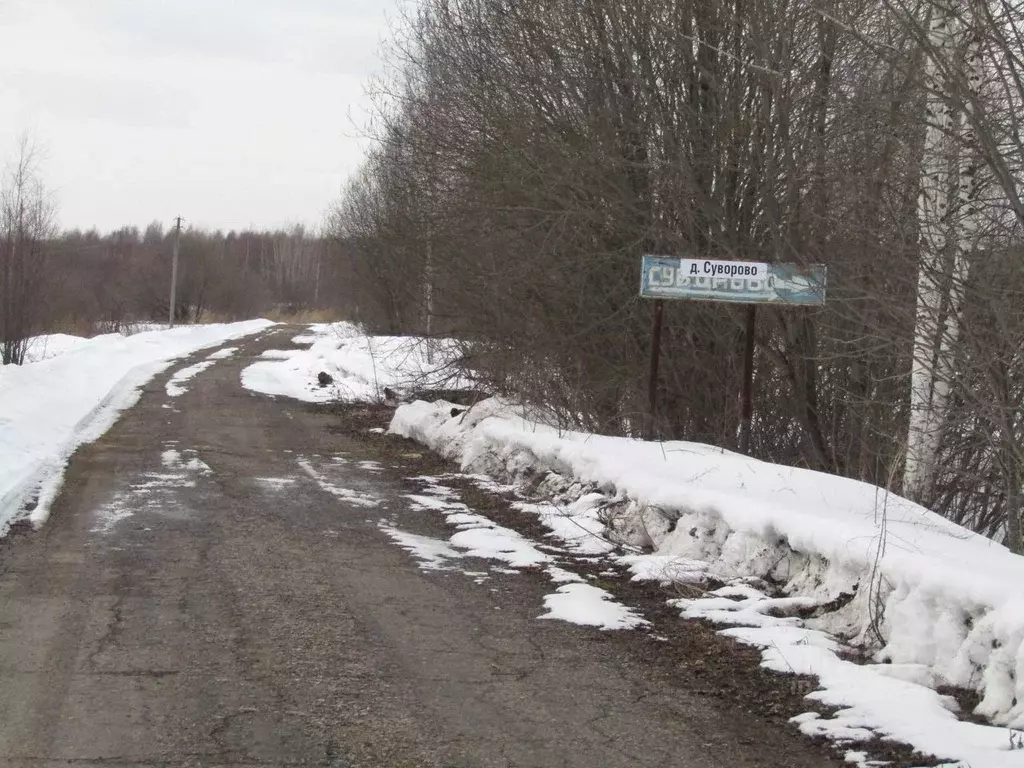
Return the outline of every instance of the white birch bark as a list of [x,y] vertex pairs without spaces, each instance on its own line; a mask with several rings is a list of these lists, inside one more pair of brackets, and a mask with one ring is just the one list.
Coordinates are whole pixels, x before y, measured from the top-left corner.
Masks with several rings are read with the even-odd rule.
[[969,253],[974,246],[977,223],[977,169],[973,164],[974,153],[961,151],[962,114],[953,108],[948,89],[958,85],[948,82],[943,72],[958,69],[958,40],[961,24],[952,7],[936,3],[932,8],[929,29],[929,49],[925,74],[929,87],[927,123],[918,207],[919,226],[921,231],[915,331],[912,362],[910,412],[903,491],[912,498],[922,500],[929,495],[935,476],[935,462],[947,416],[955,363],[955,346],[958,341]]

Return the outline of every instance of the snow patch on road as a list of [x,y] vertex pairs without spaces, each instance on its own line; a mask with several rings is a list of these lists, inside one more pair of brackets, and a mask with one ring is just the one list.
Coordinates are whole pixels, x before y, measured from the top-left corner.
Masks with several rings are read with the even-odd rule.
[[111,503],[98,509],[95,513],[95,523],[90,532],[105,535],[111,533],[117,524],[123,520],[133,516],[135,512],[130,506],[129,499],[124,496],[117,496]]
[[162,462],[165,467],[172,470],[182,470],[210,475],[212,471],[208,465],[199,458],[195,451],[188,450],[180,451],[177,449],[170,448],[163,451],[161,455]]
[[307,475],[315,481],[322,490],[334,496],[351,505],[361,507],[378,507],[383,501],[373,495],[353,489],[340,486],[334,483],[323,473],[316,470],[308,458],[297,458],[297,464]]
[[295,484],[296,479],[292,477],[259,477],[254,479],[256,483],[273,491],[281,492]]
[[468,556],[501,561],[513,568],[537,567],[554,561],[554,557],[541,551],[531,542],[515,531],[496,524],[484,516],[476,513],[458,499],[458,493],[453,489],[441,485],[436,477],[420,477],[414,478],[425,485],[423,494],[405,494],[412,509],[441,512],[448,523],[459,530],[449,539],[452,545],[465,552]]
[[239,351],[239,347],[227,347],[210,354],[207,358],[207,360],[212,360],[216,361],[230,358]]
[[588,584],[578,583],[570,583],[559,587],[555,593],[544,597],[544,602],[549,612],[540,616],[541,619],[556,619],[582,625],[593,626],[607,630],[616,630],[631,629],[647,625],[649,623],[635,612],[617,601],[606,591]]
[[196,376],[214,365],[215,361],[208,359],[184,368],[174,373],[165,385],[166,393],[169,397],[178,397],[186,393],[188,389],[183,385]]
[[464,557],[463,553],[452,547],[448,542],[438,539],[404,531],[386,521],[380,521],[378,528],[402,548],[409,552],[418,560],[420,568],[426,571],[448,570],[449,561]]
[[260,357],[265,360],[287,360],[303,354],[303,350],[299,350],[267,350],[261,353]]
[[196,476],[204,477],[212,474],[212,470],[193,450],[168,447],[161,454],[161,464],[165,471],[143,473],[141,482],[132,483],[126,490],[118,492],[110,503],[95,511],[95,523],[90,532],[106,535],[113,533],[118,523],[144,510],[154,511],[163,514],[180,509],[181,503],[178,493],[179,489],[197,487]]
[[[486,517],[473,511],[459,499],[458,491],[443,485],[439,477],[421,476],[411,479],[424,485],[423,493],[404,495],[413,510],[442,513],[447,523],[458,530],[446,542],[401,531],[389,522],[383,520],[379,527],[390,537],[419,560],[424,570],[445,570],[445,559],[472,557],[501,563],[506,567],[492,567],[492,572],[518,574],[525,568],[542,568],[550,579],[559,586],[553,594],[544,597],[547,612],[537,618],[554,619],[611,630],[636,628],[648,624],[643,618],[617,601],[607,591],[585,584],[581,577],[556,564],[557,558],[517,532],[497,524]],[[482,575],[465,571],[479,583],[483,581]]]

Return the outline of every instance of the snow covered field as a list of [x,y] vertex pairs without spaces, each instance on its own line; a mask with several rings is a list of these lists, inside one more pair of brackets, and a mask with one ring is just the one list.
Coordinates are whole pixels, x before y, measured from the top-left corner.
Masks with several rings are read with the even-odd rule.
[[[382,401],[386,387],[400,394],[413,388],[438,387],[454,388],[451,362],[457,352],[453,344],[443,340],[428,341],[415,337],[367,336],[358,327],[346,322],[311,325],[307,332],[294,338],[293,343],[309,347],[270,351],[264,354],[265,359],[251,365],[242,372],[242,383],[245,388],[263,394],[289,397],[309,402],[354,401]],[[333,379],[327,386],[320,387],[318,376],[322,371]],[[432,345],[432,361],[428,361],[428,344]]]
[[[810,712],[796,719],[803,732],[828,736],[847,747],[849,761],[866,764],[857,744],[876,736],[891,738],[962,766],[1024,766],[1024,751],[1014,748],[1024,716],[1024,559],[906,500],[869,485],[820,473],[764,463],[705,445],[684,442],[654,443],[565,432],[520,418],[510,405],[494,399],[482,402],[464,416],[451,417],[451,404],[415,402],[397,409],[390,431],[419,441],[460,463],[464,470],[535,488],[534,495],[551,503],[521,502],[522,510],[538,514],[556,536],[581,552],[609,552],[608,538],[622,545],[614,556],[630,566],[636,578],[710,585],[700,597],[673,600],[684,616],[705,618],[728,626],[725,633],[763,649],[763,665],[780,672],[816,675],[822,687],[808,697],[838,708],[830,718]],[[978,691],[982,698],[976,712],[997,725],[987,727],[958,719],[954,700],[935,691],[944,684]],[[863,664],[847,660],[850,652],[863,656]]]
[[121,411],[136,402],[139,387],[177,359],[225,341],[256,333],[273,324],[268,321],[258,320],[238,323],[180,327],[172,330],[148,331],[128,337],[112,334],[89,339],[57,335],[38,338],[30,348],[30,364],[0,367],[0,537],[5,533],[9,524],[34,502],[29,518],[37,525],[45,520],[61,483],[65,464],[77,446],[96,439],[112,425]]

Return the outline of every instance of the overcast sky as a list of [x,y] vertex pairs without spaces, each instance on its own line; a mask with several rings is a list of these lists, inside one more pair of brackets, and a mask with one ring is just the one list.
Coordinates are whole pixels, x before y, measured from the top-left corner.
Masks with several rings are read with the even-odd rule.
[[366,142],[359,136],[365,119],[367,79],[382,69],[378,50],[398,12],[397,0],[0,0],[0,159],[8,160],[26,130],[46,152],[42,176],[56,196],[61,227],[107,230],[159,220],[166,224],[179,213],[194,225],[224,229],[319,223],[327,206],[338,196],[343,181],[358,164]]

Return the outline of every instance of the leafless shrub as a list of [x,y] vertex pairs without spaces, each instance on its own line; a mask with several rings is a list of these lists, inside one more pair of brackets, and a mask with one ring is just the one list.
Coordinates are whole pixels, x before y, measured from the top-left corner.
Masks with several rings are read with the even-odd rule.
[[0,191],[0,363],[22,365],[30,336],[37,330],[44,298],[44,243],[54,229],[54,207],[41,180],[39,149],[26,137],[21,140],[15,159],[7,166]]

